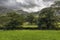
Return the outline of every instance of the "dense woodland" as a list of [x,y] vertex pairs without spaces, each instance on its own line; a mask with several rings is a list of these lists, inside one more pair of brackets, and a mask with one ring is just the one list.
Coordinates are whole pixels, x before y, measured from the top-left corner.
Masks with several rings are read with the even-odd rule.
[[[60,2],[58,0],[57,3],[56,1],[54,5],[51,5],[51,7],[45,8],[38,12],[33,13],[32,11],[32,13],[28,13],[27,15],[27,13],[23,14],[24,13],[18,13],[14,11],[8,12],[4,14],[5,13],[1,14],[0,15],[0,29],[7,30],[21,29],[42,29],[40,30],[46,29],[44,30],[49,29],[60,29]],[[37,25],[37,27],[32,27],[34,28],[30,27],[23,27],[24,23],[25,25],[27,22],[27,25]]]

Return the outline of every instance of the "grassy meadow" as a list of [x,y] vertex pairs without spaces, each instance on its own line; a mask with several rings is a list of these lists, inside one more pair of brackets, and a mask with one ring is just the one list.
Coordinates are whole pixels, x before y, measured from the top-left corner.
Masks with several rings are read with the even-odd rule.
[[14,31],[10,30],[6,31],[0,30],[0,40],[60,40],[60,30],[12,30]]

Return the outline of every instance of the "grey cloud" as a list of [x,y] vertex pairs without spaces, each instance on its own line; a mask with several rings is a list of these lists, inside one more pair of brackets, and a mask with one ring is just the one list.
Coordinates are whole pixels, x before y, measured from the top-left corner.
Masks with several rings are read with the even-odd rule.
[[20,9],[26,11],[31,11],[29,12],[35,11],[33,12],[38,11],[45,7],[48,7],[54,2],[50,0],[44,0],[46,1],[42,0],[19,0],[24,2],[18,2],[15,0],[0,0],[0,6],[4,6],[8,8],[16,9]]

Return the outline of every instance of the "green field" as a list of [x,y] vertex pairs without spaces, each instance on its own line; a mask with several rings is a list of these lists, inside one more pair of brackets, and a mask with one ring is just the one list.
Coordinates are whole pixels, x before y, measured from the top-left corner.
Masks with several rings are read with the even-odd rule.
[[0,31],[0,40],[60,40],[60,31],[59,30],[55,31],[57,30],[12,30],[14,31],[8,30],[10,31]]

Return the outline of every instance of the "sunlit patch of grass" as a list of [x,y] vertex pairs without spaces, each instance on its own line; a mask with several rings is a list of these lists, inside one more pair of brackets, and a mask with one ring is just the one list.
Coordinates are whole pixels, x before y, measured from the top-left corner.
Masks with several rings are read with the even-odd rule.
[[30,24],[27,22],[23,24],[23,27],[38,27],[38,26],[34,24]]

